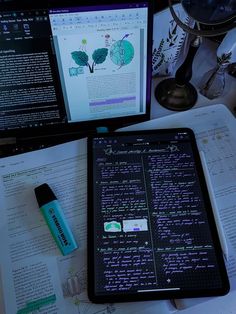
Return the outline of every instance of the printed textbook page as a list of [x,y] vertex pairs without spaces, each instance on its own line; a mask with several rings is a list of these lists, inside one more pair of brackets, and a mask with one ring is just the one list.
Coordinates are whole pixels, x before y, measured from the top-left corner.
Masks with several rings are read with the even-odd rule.
[[[174,114],[169,116],[130,126],[121,130],[138,130],[162,128],[189,127],[194,130],[199,150],[204,152],[216,200],[218,206],[219,214],[223,227],[225,233],[229,251],[229,258],[226,264],[230,282],[231,291],[236,290],[236,235],[235,231],[236,219],[236,200],[235,196],[236,190],[236,135],[236,120],[227,107],[221,104],[217,104],[192,110]],[[184,299],[175,301],[178,309],[182,309],[207,301],[211,300],[215,302],[215,298],[196,298],[194,299]]]
[[[42,150],[0,159],[0,212],[1,216],[0,225],[1,250],[0,259],[0,313],[11,314],[35,313],[74,314],[85,314],[101,313],[105,314],[134,313],[153,313],[168,314],[174,310],[169,301],[157,301],[130,303],[97,305],[89,302],[86,291],[87,283],[86,251],[87,241],[87,140],[82,139]],[[74,253],[67,256],[62,256],[57,247],[41,214],[34,193],[34,188],[43,183],[48,183],[55,193],[59,201],[74,235],[79,247]]]

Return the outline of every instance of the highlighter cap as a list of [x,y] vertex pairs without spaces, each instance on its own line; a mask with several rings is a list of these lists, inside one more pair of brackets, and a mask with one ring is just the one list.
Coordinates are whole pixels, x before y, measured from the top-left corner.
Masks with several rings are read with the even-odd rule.
[[36,197],[39,207],[41,207],[46,204],[52,201],[57,199],[55,195],[51,189],[48,184],[47,185],[46,183],[39,186],[34,189]]

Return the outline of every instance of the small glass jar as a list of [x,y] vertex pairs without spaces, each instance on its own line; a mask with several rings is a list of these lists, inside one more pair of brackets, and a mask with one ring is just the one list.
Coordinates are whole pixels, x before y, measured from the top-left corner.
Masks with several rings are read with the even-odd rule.
[[216,67],[205,73],[200,83],[199,88],[199,92],[206,97],[210,99],[213,99],[218,97],[222,95],[225,87],[225,72],[229,64],[228,62],[219,62]]

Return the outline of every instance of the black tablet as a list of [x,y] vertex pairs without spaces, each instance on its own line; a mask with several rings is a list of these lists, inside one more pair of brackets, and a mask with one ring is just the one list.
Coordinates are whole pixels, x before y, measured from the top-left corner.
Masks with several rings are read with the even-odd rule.
[[194,297],[223,295],[229,291],[229,283],[205,180],[193,131],[189,129],[168,129],[160,130],[129,132],[121,132],[96,135],[88,139],[88,288],[89,298],[94,302],[111,302]]

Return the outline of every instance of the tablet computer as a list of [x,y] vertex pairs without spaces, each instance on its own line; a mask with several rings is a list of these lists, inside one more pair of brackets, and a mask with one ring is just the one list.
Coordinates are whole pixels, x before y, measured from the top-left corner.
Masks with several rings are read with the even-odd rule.
[[94,302],[113,302],[211,296],[226,294],[229,290],[229,283],[206,184],[195,138],[192,129],[173,129],[130,132],[121,132],[96,135],[88,139],[88,288],[89,298]]

